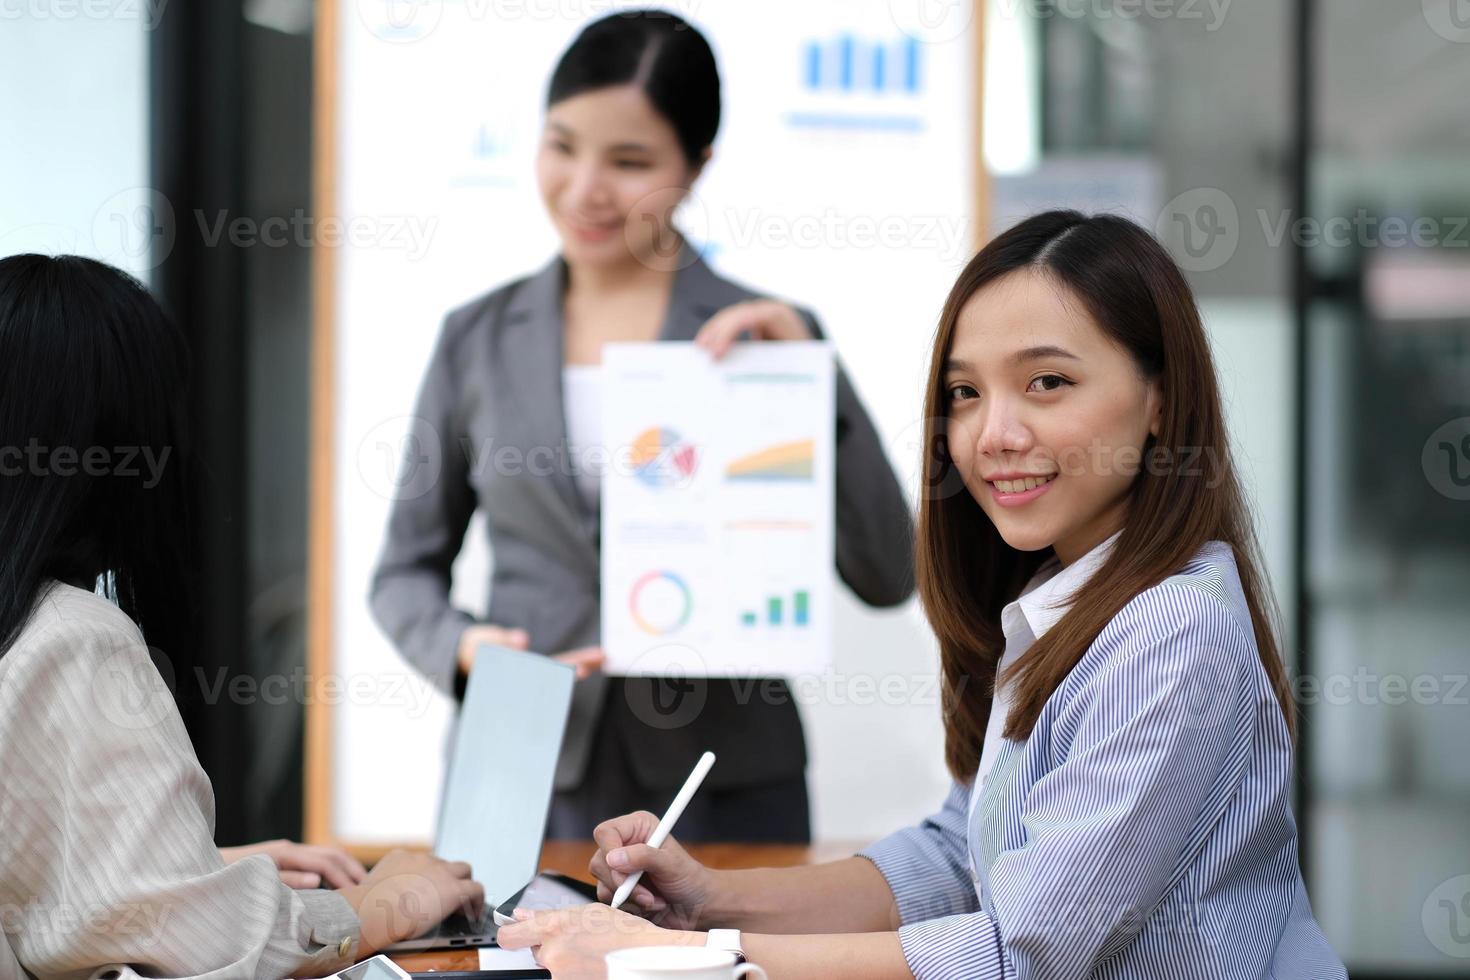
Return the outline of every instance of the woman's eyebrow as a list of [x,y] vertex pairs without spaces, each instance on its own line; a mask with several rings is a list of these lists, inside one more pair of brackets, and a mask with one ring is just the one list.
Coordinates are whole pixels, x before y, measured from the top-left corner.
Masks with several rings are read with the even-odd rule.
[[[1010,355],[1007,360],[1010,364],[1015,365],[1049,357],[1055,357],[1074,360],[1081,360],[1081,358],[1062,347],[1054,345],[1042,345],[1022,349]],[[973,364],[964,358],[947,358],[944,367],[945,372],[966,372],[973,369]]]
[[1054,345],[1042,345],[1023,349],[1011,355],[1009,360],[1012,365],[1018,365],[1030,361],[1052,357],[1076,360],[1082,359],[1064,348]]

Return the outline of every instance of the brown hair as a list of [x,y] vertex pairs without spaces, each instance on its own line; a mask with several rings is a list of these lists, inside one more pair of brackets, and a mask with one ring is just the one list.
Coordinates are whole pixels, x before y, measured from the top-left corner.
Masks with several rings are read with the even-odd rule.
[[1006,738],[1028,739],[1043,707],[1107,624],[1138,594],[1178,571],[1209,540],[1225,541],[1232,547],[1262,663],[1290,729],[1294,730],[1293,707],[1276,637],[1276,609],[1259,555],[1249,512],[1231,460],[1214,366],[1194,298],[1179,269],[1147,231],[1120,217],[1055,210],[1029,218],[992,241],[967,264],[945,302],[935,340],[926,393],[924,477],[916,540],[916,572],[919,595],[939,641],[945,694],[946,763],[953,777],[968,784],[978,767],[1004,638],[999,618],[1051,551],[1025,553],[1009,546],[961,481],[948,450],[945,369],[962,307],[982,288],[1019,269],[1041,271],[1069,290],[1111,341],[1130,354],[1141,373],[1158,384],[1161,397],[1159,432],[1142,447],[1143,461],[1167,459],[1168,465],[1142,465],[1129,493],[1127,516],[1115,546],[1063,617],[1004,673],[1012,706],[1003,731]]

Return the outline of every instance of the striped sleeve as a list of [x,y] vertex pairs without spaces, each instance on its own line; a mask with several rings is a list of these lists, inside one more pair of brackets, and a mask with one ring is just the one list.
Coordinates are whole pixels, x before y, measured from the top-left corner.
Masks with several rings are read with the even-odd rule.
[[61,620],[13,647],[0,662],[0,877],[0,906],[21,910],[17,929],[5,928],[15,957],[30,974],[132,977],[254,977],[317,976],[351,963],[360,927],[354,910],[338,893],[322,891],[296,892],[282,883],[270,857],[259,854],[226,866],[212,840],[214,804],[209,780],[199,765],[170,693],[137,633],[119,612],[122,622]]
[[890,834],[858,855],[873,862],[889,884],[899,911],[901,924],[914,923],[977,910],[979,903],[969,866],[966,836],[968,788],[955,783],[940,811],[918,825]]
[[1240,624],[1216,600],[1192,586],[1167,583],[1139,595],[1097,640],[1110,653],[1052,724],[1053,736],[1073,732],[1064,760],[1030,786],[1021,814],[1028,836],[1024,846],[1000,854],[988,871],[995,917],[983,911],[924,922],[906,920],[899,937],[916,980],[956,976],[1029,980],[1081,980],[1092,975],[1103,960],[1124,950],[1189,867],[1203,842],[1201,813],[1223,809],[1237,781],[1226,772],[1244,770],[1255,710],[1251,682],[1256,653]]
[[901,924],[899,935],[905,958],[916,980],[959,977],[974,978],[1002,977],[1005,963],[994,922],[981,910],[969,861],[966,835],[969,788],[956,782],[940,811],[916,826],[896,832],[861,852],[883,875],[895,897]]

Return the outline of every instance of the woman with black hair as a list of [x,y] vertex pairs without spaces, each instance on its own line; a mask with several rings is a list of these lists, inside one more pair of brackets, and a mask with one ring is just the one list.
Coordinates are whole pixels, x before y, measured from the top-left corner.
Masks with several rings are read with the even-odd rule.
[[[372,590],[373,614],[407,659],[446,692],[456,692],[481,642],[549,653],[578,667],[580,679],[558,771],[549,835],[586,838],[606,813],[667,804],[702,751],[713,749],[721,760],[679,823],[685,839],[804,841],[810,838],[802,726],[789,689],[781,682],[613,679],[600,675],[599,510],[599,369],[603,344],[621,341],[694,341],[718,358],[739,338],[767,341],[819,339],[821,331],[811,313],[762,296],[715,274],[686,242],[670,218],[710,160],[722,109],[714,54],[698,31],[674,14],[640,10],[614,14],[588,25],[565,52],[552,76],[535,172],[547,213],[561,240],[561,253],[537,274],[500,287],[448,314],[421,389],[410,442],[438,479],[396,500]],[[875,431],[846,375],[838,370],[836,412],[836,564],[841,577],[864,602],[878,606],[898,605],[912,593],[912,519]],[[451,568],[475,508],[486,512],[494,561],[488,622],[479,623],[449,602]],[[493,458],[472,466],[463,446],[494,446]],[[509,448],[527,465],[501,468],[491,461]]]
[[183,339],[139,282],[112,267],[76,256],[19,255],[0,260],[0,976],[89,975],[103,968],[131,977],[300,977],[330,973],[389,943],[418,935],[458,908],[484,902],[467,866],[395,851],[368,873],[343,851],[280,842],[222,851],[213,845],[214,797],[154,657],[178,658],[191,647],[190,500],[195,497],[184,410],[188,360]]

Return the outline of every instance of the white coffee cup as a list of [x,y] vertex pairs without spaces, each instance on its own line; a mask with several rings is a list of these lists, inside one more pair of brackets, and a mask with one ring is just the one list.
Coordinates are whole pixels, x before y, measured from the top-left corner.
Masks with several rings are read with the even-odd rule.
[[759,967],[748,963],[737,965],[735,954],[727,950],[705,947],[658,946],[621,949],[607,954],[605,960],[608,970],[608,980],[734,980],[747,977],[757,980],[768,980],[765,972]]

